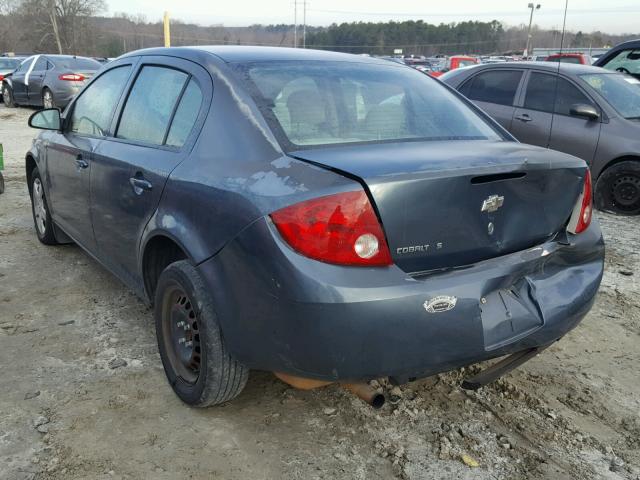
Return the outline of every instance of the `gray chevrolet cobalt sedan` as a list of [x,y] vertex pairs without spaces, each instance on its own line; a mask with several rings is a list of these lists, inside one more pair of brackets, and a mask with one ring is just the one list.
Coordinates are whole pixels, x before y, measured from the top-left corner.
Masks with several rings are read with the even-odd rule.
[[640,80],[630,75],[590,66],[539,62],[515,62],[461,69],[446,74],[441,80],[461,92],[489,114],[519,140],[525,143],[546,147],[580,157],[590,166],[595,186],[594,199],[597,208],[623,215],[640,215]]
[[384,400],[364,382],[385,375],[397,384],[500,356],[504,359],[465,381],[465,388],[479,388],[531,358],[577,325],[592,307],[603,273],[604,246],[599,226],[592,218],[592,179],[583,159],[521,143],[459,94],[422,73],[384,60],[313,50],[248,47],[199,47],[144,50],[127,54],[106,65],[63,112],[47,108],[31,116],[30,126],[43,129],[25,158],[36,233],[42,244],[77,243],[154,308],[159,352],[171,387],[186,404],[200,406],[219,404],[237,396],[246,384],[250,368],[270,371],[295,387],[312,388],[337,381],[376,407]]

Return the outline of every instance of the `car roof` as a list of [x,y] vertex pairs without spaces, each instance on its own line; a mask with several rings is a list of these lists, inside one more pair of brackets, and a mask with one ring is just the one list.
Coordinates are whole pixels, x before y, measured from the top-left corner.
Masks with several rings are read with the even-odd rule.
[[219,45],[217,46],[198,46],[163,48],[155,48],[133,51],[123,56],[150,55],[165,55],[189,58],[191,55],[203,52],[214,55],[228,63],[247,63],[261,61],[331,61],[352,62],[383,65],[388,66],[390,61],[373,57],[367,57],[359,55],[329,51],[297,48],[254,46],[237,46]]
[[557,72],[559,68],[561,73],[572,75],[576,75],[592,73],[612,73],[599,67],[589,65],[553,62],[520,61],[518,62],[508,62],[489,64],[483,64],[472,67],[476,72],[482,69],[497,68],[508,68],[519,67],[534,68],[540,70],[547,70],[551,72]]

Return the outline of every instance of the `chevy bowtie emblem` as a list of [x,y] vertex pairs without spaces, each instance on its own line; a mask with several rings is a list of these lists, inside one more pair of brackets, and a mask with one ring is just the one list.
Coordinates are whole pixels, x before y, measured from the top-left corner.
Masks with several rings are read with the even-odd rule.
[[504,202],[504,196],[492,195],[485,199],[482,205],[481,212],[487,212],[489,213],[497,211],[501,207],[503,206]]

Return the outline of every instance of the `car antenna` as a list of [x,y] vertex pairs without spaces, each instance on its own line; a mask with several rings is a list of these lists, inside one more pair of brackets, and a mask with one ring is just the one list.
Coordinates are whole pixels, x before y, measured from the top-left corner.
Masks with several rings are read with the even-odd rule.
[[547,144],[547,148],[551,147],[550,146],[551,138],[553,130],[554,121],[556,114],[556,106],[558,91],[558,85],[560,81],[560,71],[565,33],[566,26],[566,22],[568,7],[568,0],[565,0],[565,7],[564,12],[563,25],[561,37],[561,41],[558,60],[557,72],[554,91],[553,110],[551,113],[551,123],[548,138]]

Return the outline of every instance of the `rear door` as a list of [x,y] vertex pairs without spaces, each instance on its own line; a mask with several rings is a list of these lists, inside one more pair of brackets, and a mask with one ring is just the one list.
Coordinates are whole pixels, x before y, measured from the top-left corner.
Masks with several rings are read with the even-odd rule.
[[206,116],[205,106],[210,102],[212,88],[211,77],[203,68],[189,61],[166,57],[142,57],[135,80],[120,110],[118,124],[114,125],[115,135],[100,144],[96,151],[91,178],[91,199],[93,224],[101,259],[120,276],[135,285],[139,282],[137,253],[142,232],[157,207],[166,181],[170,173],[188,154],[197,136],[196,132]]
[[519,69],[492,69],[483,71],[466,81],[459,89],[461,93],[471,100],[491,116],[506,129],[510,131],[514,112],[514,101],[523,77],[523,70]]

